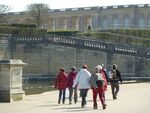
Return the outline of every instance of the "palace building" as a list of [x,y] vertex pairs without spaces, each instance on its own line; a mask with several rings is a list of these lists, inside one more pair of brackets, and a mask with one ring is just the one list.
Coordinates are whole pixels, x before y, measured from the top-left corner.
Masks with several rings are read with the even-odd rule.
[[[48,17],[46,23],[43,24],[39,27],[46,29],[54,31],[57,30],[76,30],[83,31],[87,30],[88,26],[90,25],[93,31],[94,30],[98,30],[117,29],[150,29],[150,4],[139,4],[137,5],[118,5],[114,6],[92,7],[70,8],[64,9],[51,9],[48,13],[49,16]],[[28,24],[30,23],[29,19],[30,18],[25,15],[25,12],[20,12],[16,13],[10,13],[5,17],[7,17],[4,21],[8,23]]]

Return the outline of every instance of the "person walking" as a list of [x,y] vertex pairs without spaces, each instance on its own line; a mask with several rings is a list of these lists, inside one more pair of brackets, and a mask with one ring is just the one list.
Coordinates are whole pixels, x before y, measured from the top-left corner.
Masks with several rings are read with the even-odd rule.
[[[108,77],[107,76],[106,70],[105,71],[104,64],[101,64],[101,66],[100,66],[100,72],[101,73],[104,80],[104,86],[103,85],[104,93],[103,93],[104,99],[105,99],[105,93],[107,91],[107,85],[108,85]],[[105,101],[106,102],[106,101]],[[106,103],[105,104],[106,104]]]
[[122,84],[122,80],[120,72],[117,68],[117,66],[115,63],[112,68],[113,68],[112,71],[109,72],[109,77],[111,86],[112,94],[114,100],[117,99],[117,95],[119,91],[119,80]]
[[55,85],[55,89],[58,89],[59,91],[58,104],[60,104],[62,98],[62,102],[64,105],[65,101],[65,97],[66,91],[68,80],[67,74],[66,74],[64,69],[62,68],[59,69],[60,71],[56,78]]
[[80,68],[80,70],[77,74],[77,75],[73,84],[73,88],[77,88],[76,87],[80,90],[80,95],[82,99],[81,106],[82,108],[86,106],[87,102],[86,103],[86,98],[88,91],[90,87],[90,80],[91,74],[88,70],[87,68],[89,67],[85,64],[85,66],[84,64],[81,70]]
[[72,98],[74,92],[74,101],[75,105],[77,102],[77,88],[73,88],[73,83],[75,79],[77,74],[76,69],[76,67],[72,67],[71,70],[71,71],[68,75],[68,84],[67,84],[69,91],[69,104],[72,104]]
[[90,84],[91,84],[91,88],[93,93],[93,109],[98,109],[97,102],[97,95],[98,95],[102,105],[103,109],[106,109],[106,107],[104,95],[104,88],[103,88],[105,84],[105,82],[102,74],[98,72],[100,71],[100,70],[99,66],[96,66],[94,69],[94,73],[91,77]]
[[102,69],[103,74],[104,72],[105,78],[108,84],[108,74],[106,69],[103,63],[102,65],[101,63]]

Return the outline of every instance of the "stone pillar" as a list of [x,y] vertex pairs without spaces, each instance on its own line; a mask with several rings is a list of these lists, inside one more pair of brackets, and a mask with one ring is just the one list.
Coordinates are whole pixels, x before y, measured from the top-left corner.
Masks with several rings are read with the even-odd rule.
[[26,63],[24,63],[20,60],[0,60],[0,102],[10,102],[22,100],[24,95],[24,91],[22,89],[22,69],[25,64],[26,66]]
[[79,19],[79,30],[82,31],[84,30],[83,25],[84,27],[84,21],[83,16],[80,16]]

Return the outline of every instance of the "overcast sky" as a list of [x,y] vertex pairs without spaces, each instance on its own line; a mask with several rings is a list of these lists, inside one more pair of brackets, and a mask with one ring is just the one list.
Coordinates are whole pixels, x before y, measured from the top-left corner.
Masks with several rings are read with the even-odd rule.
[[13,12],[17,12],[26,10],[26,6],[33,3],[41,3],[48,4],[51,10],[52,9],[60,9],[67,8],[82,7],[99,6],[103,6],[118,5],[122,5],[139,4],[150,4],[150,0],[0,0],[0,4],[5,5],[9,5],[11,6],[11,10],[9,11]]

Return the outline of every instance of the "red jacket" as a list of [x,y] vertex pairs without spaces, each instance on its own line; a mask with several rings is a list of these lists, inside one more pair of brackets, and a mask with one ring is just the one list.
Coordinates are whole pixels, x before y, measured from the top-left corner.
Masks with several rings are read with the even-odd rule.
[[63,89],[67,88],[68,78],[66,73],[64,72],[60,72],[57,76],[55,83],[55,88],[59,89]]
[[68,82],[67,86],[70,87],[74,86],[73,85],[74,80],[77,74],[77,72],[75,71],[71,71],[68,75]]

